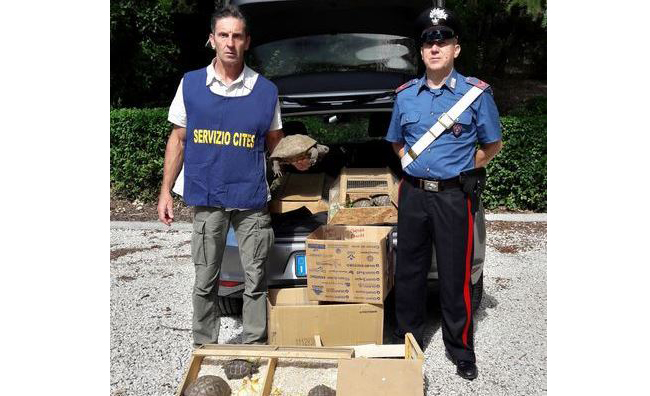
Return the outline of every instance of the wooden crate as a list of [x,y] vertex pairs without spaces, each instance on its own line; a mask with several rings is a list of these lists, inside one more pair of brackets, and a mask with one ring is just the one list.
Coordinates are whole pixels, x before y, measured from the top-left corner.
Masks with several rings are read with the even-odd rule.
[[177,391],[176,395],[181,396],[189,384],[196,380],[202,364],[203,360],[206,356],[220,356],[246,358],[257,357],[268,358],[267,370],[262,374],[262,382],[263,396],[268,396],[271,391],[272,380],[275,368],[278,358],[299,358],[322,359],[351,359],[354,354],[354,350],[350,348],[330,348],[308,347],[284,347],[260,345],[226,345],[206,344],[194,350],[191,357],[189,366]]
[[[266,368],[261,375],[262,396],[269,396],[271,392],[275,370],[279,359],[320,359],[337,361],[340,368],[342,361],[348,361],[356,358],[365,360],[361,363],[372,363],[373,358],[400,358],[404,361],[411,361],[416,365],[409,368],[413,375],[416,371],[421,378],[421,368],[424,356],[419,346],[410,333],[406,336],[404,345],[368,345],[344,347],[285,347],[258,345],[214,345],[208,344],[194,350],[190,359],[189,366],[177,391],[176,396],[182,396],[187,387],[197,378],[204,358],[209,356],[249,358],[268,358]],[[420,383],[409,384],[412,390],[423,392],[422,382],[420,377]],[[364,386],[364,379],[354,378],[355,386]],[[317,335],[315,339],[316,345],[322,345]],[[337,392],[337,395],[345,395],[345,393]]]
[[[339,177],[334,184],[338,184],[338,189],[334,194],[330,189],[330,208],[328,212],[328,224],[355,225],[369,225],[397,223],[398,183],[397,179],[387,167],[385,168],[343,168]],[[348,204],[362,198],[369,198],[379,194],[389,196],[391,203],[387,206],[355,207],[347,207]],[[336,201],[334,202],[332,195],[336,197]]]

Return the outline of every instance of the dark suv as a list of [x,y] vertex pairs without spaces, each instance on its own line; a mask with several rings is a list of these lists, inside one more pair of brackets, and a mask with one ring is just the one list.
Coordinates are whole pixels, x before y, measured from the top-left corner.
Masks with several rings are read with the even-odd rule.
[[[423,73],[417,44],[413,38],[412,24],[420,11],[431,5],[430,1],[377,0],[371,1],[322,1],[316,0],[252,1],[230,1],[239,6],[248,18],[252,40],[247,62],[253,69],[273,81],[278,87],[283,120],[287,127],[295,117],[316,116],[331,123],[352,118],[365,120],[368,126],[365,140],[326,142],[330,147],[330,153],[318,167],[333,180],[344,167],[378,168],[387,166],[399,178],[402,174],[400,163],[389,142],[383,140],[389,124],[396,87]],[[313,214],[303,211],[301,216],[273,215],[275,243],[269,254],[267,272],[269,287],[306,285],[305,241],[308,234],[326,221],[326,213]],[[228,234],[225,254],[222,265],[219,290],[219,309],[224,316],[241,313],[244,275],[241,265],[235,235],[232,228]],[[474,291],[472,305],[477,308],[482,296],[485,249],[485,233],[484,212],[481,206],[475,222],[473,277]],[[389,248],[394,256],[397,243],[397,224],[391,224],[394,228]],[[428,277],[430,281],[437,281],[437,270],[434,256]]]

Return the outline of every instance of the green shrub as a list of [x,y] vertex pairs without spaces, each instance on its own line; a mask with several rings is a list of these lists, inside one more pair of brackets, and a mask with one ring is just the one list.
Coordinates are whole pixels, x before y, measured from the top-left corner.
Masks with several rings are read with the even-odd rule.
[[167,120],[167,108],[151,108],[149,109],[119,109],[111,110],[110,117],[110,136],[111,140],[110,157],[111,165],[110,178],[112,191],[118,195],[130,199],[138,198],[145,201],[151,201],[157,198],[162,179],[164,155],[167,139],[171,130],[171,125]]
[[547,211],[547,165],[546,136],[547,128],[545,116],[533,116],[521,117],[508,116],[500,118],[503,126],[503,149],[488,166],[488,183],[483,198],[486,208],[504,207],[509,209]]
[[[506,208],[516,210],[547,211],[546,195],[547,183],[546,163],[546,116],[507,116],[502,118],[504,147],[500,153],[488,166],[488,182],[483,197],[486,208]],[[116,195],[130,199],[137,198],[144,201],[152,201],[157,198],[162,178],[165,145],[172,126],[167,120],[167,108],[152,108],[150,109],[119,109],[111,111],[111,147],[110,151],[111,165],[111,188]],[[351,141],[362,140],[365,135],[367,121],[355,118],[348,123],[330,126],[312,117],[301,117],[311,135],[326,144],[335,141],[340,141],[345,136]]]

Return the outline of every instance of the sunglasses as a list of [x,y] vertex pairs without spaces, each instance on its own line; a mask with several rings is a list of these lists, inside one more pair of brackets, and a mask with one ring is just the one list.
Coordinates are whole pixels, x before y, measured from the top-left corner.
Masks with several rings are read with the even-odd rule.
[[426,31],[421,34],[420,41],[423,44],[432,44],[436,42],[441,42],[455,37],[455,33],[451,30],[433,30],[431,31]]

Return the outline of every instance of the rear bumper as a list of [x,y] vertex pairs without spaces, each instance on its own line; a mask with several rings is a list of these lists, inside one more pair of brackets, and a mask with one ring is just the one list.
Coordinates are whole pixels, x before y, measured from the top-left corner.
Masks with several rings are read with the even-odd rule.
[[[305,242],[308,234],[275,237],[274,245],[271,250],[266,264],[267,276],[267,283],[270,288],[298,286],[303,286],[307,284],[306,277],[300,277],[296,275],[296,257],[300,254],[305,254]],[[222,296],[236,297],[242,294],[244,290],[244,276],[239,255],[236,238],[232,227],[227,235],[227,245],[223,256],[220,282],[218,294]],[[474,227],[474,258],[472,268],[472,283],[476,283],[482,274],[485,258],[485,240],[486,236],[484,210],[481,206],[475,220]],[[437,281],[438,275],[434,248],[434,252],[430,269],[427,277],[429,281]],[[396,263],[397,232],[395,227],[391,235],[391,244],[389,248]]]

